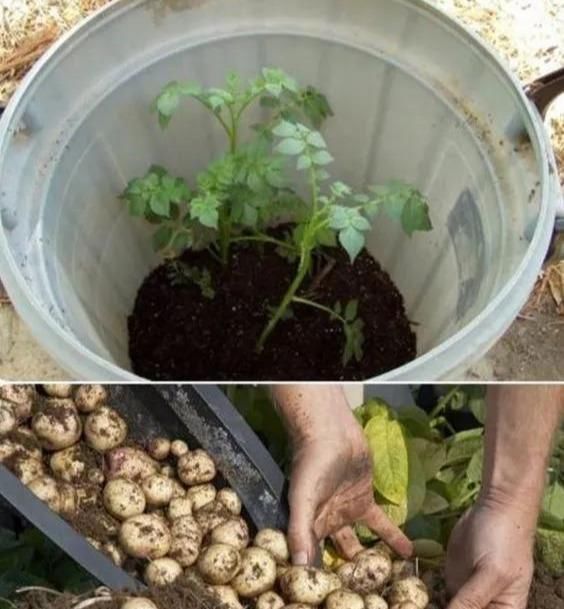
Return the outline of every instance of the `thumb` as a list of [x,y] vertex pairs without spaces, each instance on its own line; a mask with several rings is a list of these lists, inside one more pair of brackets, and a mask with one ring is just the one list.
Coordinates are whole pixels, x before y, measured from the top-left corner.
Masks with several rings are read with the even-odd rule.
[[447,609],[486,609],[499,593],[503,587],[503,583],[498,576],[494,569],[478,568],[473,573],[470,578],[459,590],[449,604]]

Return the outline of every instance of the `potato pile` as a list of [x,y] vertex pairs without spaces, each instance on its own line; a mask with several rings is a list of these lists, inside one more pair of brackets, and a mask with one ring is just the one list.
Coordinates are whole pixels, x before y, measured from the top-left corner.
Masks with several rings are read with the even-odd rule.
[[[215,487],[216,466],[209,454],[198,448],[192,449],[181,439],[154,438],[144,448],[127,442],[128,430],[126,421],[107,404],[107,393],[103,385],[42,385],[43,398],[31,385],[0,386],[0,461],[14,472],[24,484],[53,510],[71,522],[79,511],[102,505],[108,524],[104,540],[88,537],[90,542],[120,566],[133,559],[142,565],[144,580],[150,586],[167,586],[185,574],[198,579],[229,609],[251,606],[257,609],[307,609],[323,605],[325,609],[425,609],[429,601],[426,585],[413,573],[412,563],[394,559],[388,547],[382,544],[361,552],[350,562],[343,562],[336,571],[290,565],[287,541],[283,532],[272,529],[261,530],[251,539],[249,528],[241,513],[241,501],[232,489]],[[153,609],[156,605],[149,599],[136,598],[125,601],[123,609]]]

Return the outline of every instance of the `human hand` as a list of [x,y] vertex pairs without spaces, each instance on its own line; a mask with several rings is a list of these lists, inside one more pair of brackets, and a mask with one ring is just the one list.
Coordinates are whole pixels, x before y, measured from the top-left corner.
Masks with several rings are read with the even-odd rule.
[[512,505],[485,499],[479,501],[457,524],[451,536],[447,552],[446,573],[447,590],[453,597],[447,609],[526,609],[528,596],[534,569],[533,553],[534,543],[534,517],[514,501]]

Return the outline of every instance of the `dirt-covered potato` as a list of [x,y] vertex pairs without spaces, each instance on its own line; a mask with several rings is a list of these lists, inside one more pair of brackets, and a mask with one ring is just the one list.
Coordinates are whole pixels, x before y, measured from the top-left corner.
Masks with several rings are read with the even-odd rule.
[[98,550],[102,550],[102,543],[99,541],[91,537],[87,536],[85,538],[88,543],[92,546]]
[[351,583],[354,570],[355,566],[353,562],[346,562],[337,569],[336,573],[343,585],[345,587],[349,588]]
[[325,600],[325,609],[364,609],[364,600],[360,595],[354,592],[345,590],[337,590],[330,593]]
[[406,602],[395,604],[396,605],[391,605],[389,609],[421,609],[411,601],[404,601]]
[[170,452],[174,457],[179,458],[189,452],[189,448],[187,443],[185,441],[177,439],[171,443]]
[[223,544],[212,544],[203,550],[198,558],[197,565],[199,571],[203,579],[208,583],[218,585],[224,585],[229,583],[238,571],[241,564],[241,558],[239,553],[234,547]]
[[284,609],[311,609],[312,605],[307,604],[303,603],[291,603],[284,606]]
[[184,567],[189,567],[195,563],[199,554],[203,538],[202,532],[196,520],[191,515],[186,515],[177,518],[172,522],[171,529],[172,540],[169,555]]
[[183,572],[182,566],[176,561],[167,557],[159,558],[149,563],[144,572],[144,579],[146,584],[150,586],[164,586],[172,584]]
[[192,504],[191,500],[186,497],[173,497],[169,503],[167,515],[170,520],[174,520],[181,517],[186,516],[192,516]]
[[75,482],[81,479],[88,467],[87,463],[85,462],[81,448],[78,444],[59,451],[54,452],[50,458],[49,464],[52,471],[58,479],[68,482]]
[[86,384],[78,387],[75,393],[74,399],[77,409],[82,413],[87,414],[92,412],[95,410],[105,402],[107,398],[107,391],[102,385],[90,384]]
[[174,490],[173,480],[159,474],[154,474],[143,479],[141,485],[146,498],[147,504],[152,507],[160,507],[168,505],[172,497]]
[[426,586],[422,580],[415,576],[411,576],[406,578],[400,579],[392,582],[388,595],[388,601],[391,606],[401,604],[407,602],[411,602],[420,609],[425,609],[429,602],[429,596]]
[[270,552],[278,564],[284,564],[288,562],[289,558],[289,551],[286,537],[282,531],[270,528],[266,528],[259,531],[255,537],[253,544],[257,547],[260,547]]
[[392,580],[402,579],[408,577],[415,575],[415,568],[414,563],[409,561],[403,560],[394,560],[392,563],[392,572],[391,576]]
[[120,520],[124,520],[141,514],[145,511],[146,503],[146,497],[141,487],[136,483],[130,480],[123,478],[117,478],[109,481],[105,486],[103,492],[103,502],[106,509],[111,515]]
[[332,581],[328,576],[327,572],[315,568],[302,566],[292,566],[284,573],[280,579],[280,584],[283,595],[287,601],[295,603],[304,603],[315,606],[321,604],[326,598],[331,590]]
[[392,564],[391,558],[383,552],[371,550],[364,550],[354,557],[354,569],[348,585],[353,591],[363,595],[369,594],[374,592],[379,593],[391,578]]
[[0,436],[4,436],[10,433],[16,429],[18,421],[15,413],[13,405],[9,402],[5,400],[0,400]]
[[186,497],[192,501],[192,505],[193,511],[197,511],[205,505],[213,501],[216,497],[217,492],[215,488],[212,484],[204,484],[191,487],[186,492]]
[[365,609],[388,609],[388,604],[385,599],[381,596],[377,594],[369,594],[364,597]]
[[120,609],[159,609],[155,603],[151,600],[147,598],[141,597],[137,597],[135,598],[129,598],[121,604]]
[[160,468],[159,472],[160,474],[170,478],[175,478],[176,474],[176,470],[175,469],[172,465],[168,464],[163,464]]
[[237,494],[233,489],[229,488],[223,488],[217,492],[216,499],[222,503],[232,514],[237,516],[241,513],[242,505],[241,501]]
[[42,387],[43,391],[49,396],[56,398],[70,398],[72,394],[73,384],[56,383],[54,384],[43,384]]
[[72,516],[76,512],[78,503],[77,494],[75,487],[69,483],[59,482],[58,485],[60,504],[60,513],[66,517]]
[[42,451],[34,434],[30,429],[20,426],[7,437],[0,438],[0,463],[2,463],[7,459],[15,455],[20,456],[26,456],[35,458],[39,460],[42,458]]
[[219,543],[229,545],[234,547],[238,550],[242,550],[248,546],[249,542],[249,530],[247,524],[243,518],[231,518],[231,519],[215,527],[211,532],[211,539],[212,543]]
[[47,504],[49,508],[55,512],[59,513],[61,508],[61,502],[59,490],[57,483],[54,479],[49,476],[43,475],[45,476],[36,477],[27,485],[29,490],[35,494],[38,498]]
[[23,385],[14,384],[10,385],[0,385],[0,399],[5,400],[14,404],[14,412],[19,421],[23,421],[31,416],[33,405],[36,395],[35,388],[31,385]]
[[173,498],[186,498],[186,490],[184,486],[175,478],[171,478],[173,488],[172,497]]
[[118,478],[125,478],[136,481],[140,480],[158,472],[158,464],[142,450],[131,447],[121,447],[112,450],[105,454],[105,458],[107,466],[107,475],[108,479]]
[[261,594],[256,600],[255,609],[282,609],[285,604],[284,600],[276,593],[272,591],[268,591]]
[[152,458],[158,461],[163,461],[169,456],[171,447],[171,442],[167,439],[162,437],[153,438],[149,443],[147,451]]
[[84,434],[87,444],[97,451],[103,453],[116,448],[121,445],[127,436],[128,429],[125,420],[113,409],[106,406],[102,406],[88,415],[85,421],[84,428]]
[[206,534],[225,522],[231,519],[232,515],[222,503],[214,500],[197,510],[193,511],[194,517],[205,535]]
[[191,486],[203,484],[212,481],[216,474],[216,468],[214,462],[208,453],[200,449],[196,449],[181,456],[178,460],[177,469],[180,480],[186,485]]
[[25,455],[15,457],[11,466],[13,472],[24,485],[28,485],[33,480],[45,474],[45,470],[42,460],[29,456]]
[[250,547],[242,551],[241,556],[242,557],[240,570],[230,584],[242,598],[253,598],[273,588],[276,578],[276,564],[274,559],[270,553],[261,548],[254,547]]
[[242,606],[240,602],[237,594],[231,586],[223,585],[208,586],[208,590],[224,605],[230,609],[242,609]]
[[163,519],[152,514],[142,514],[128,519],[121,526],[119,533],[119,541],[121,546],[128,555],[137,558],[143,558],[153,560],[163,557],[168,553],[171,545],[171,533]]
[[118,544],[111,542],[105,542],[102,546],[102,551],[113,561],[116,566],[122,566],[128,556],[125,553]]
[[82,424],[72,400],[64,399],[48,399],[42,409],[35,414],[32,419],[32,429],[39,443],[45,450],[52,451],[61,450],[77,443],[80,438],[82,431]]

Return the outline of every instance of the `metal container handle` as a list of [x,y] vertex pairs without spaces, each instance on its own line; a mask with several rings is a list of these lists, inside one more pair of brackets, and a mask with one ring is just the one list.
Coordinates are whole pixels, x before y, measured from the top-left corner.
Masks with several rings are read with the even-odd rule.
[[549,107],[556,98],[564,93],[564,67],[548,74],[534,81],[525,87],[525,92],[531,100],[536,106],[540,114],[545,118]]

